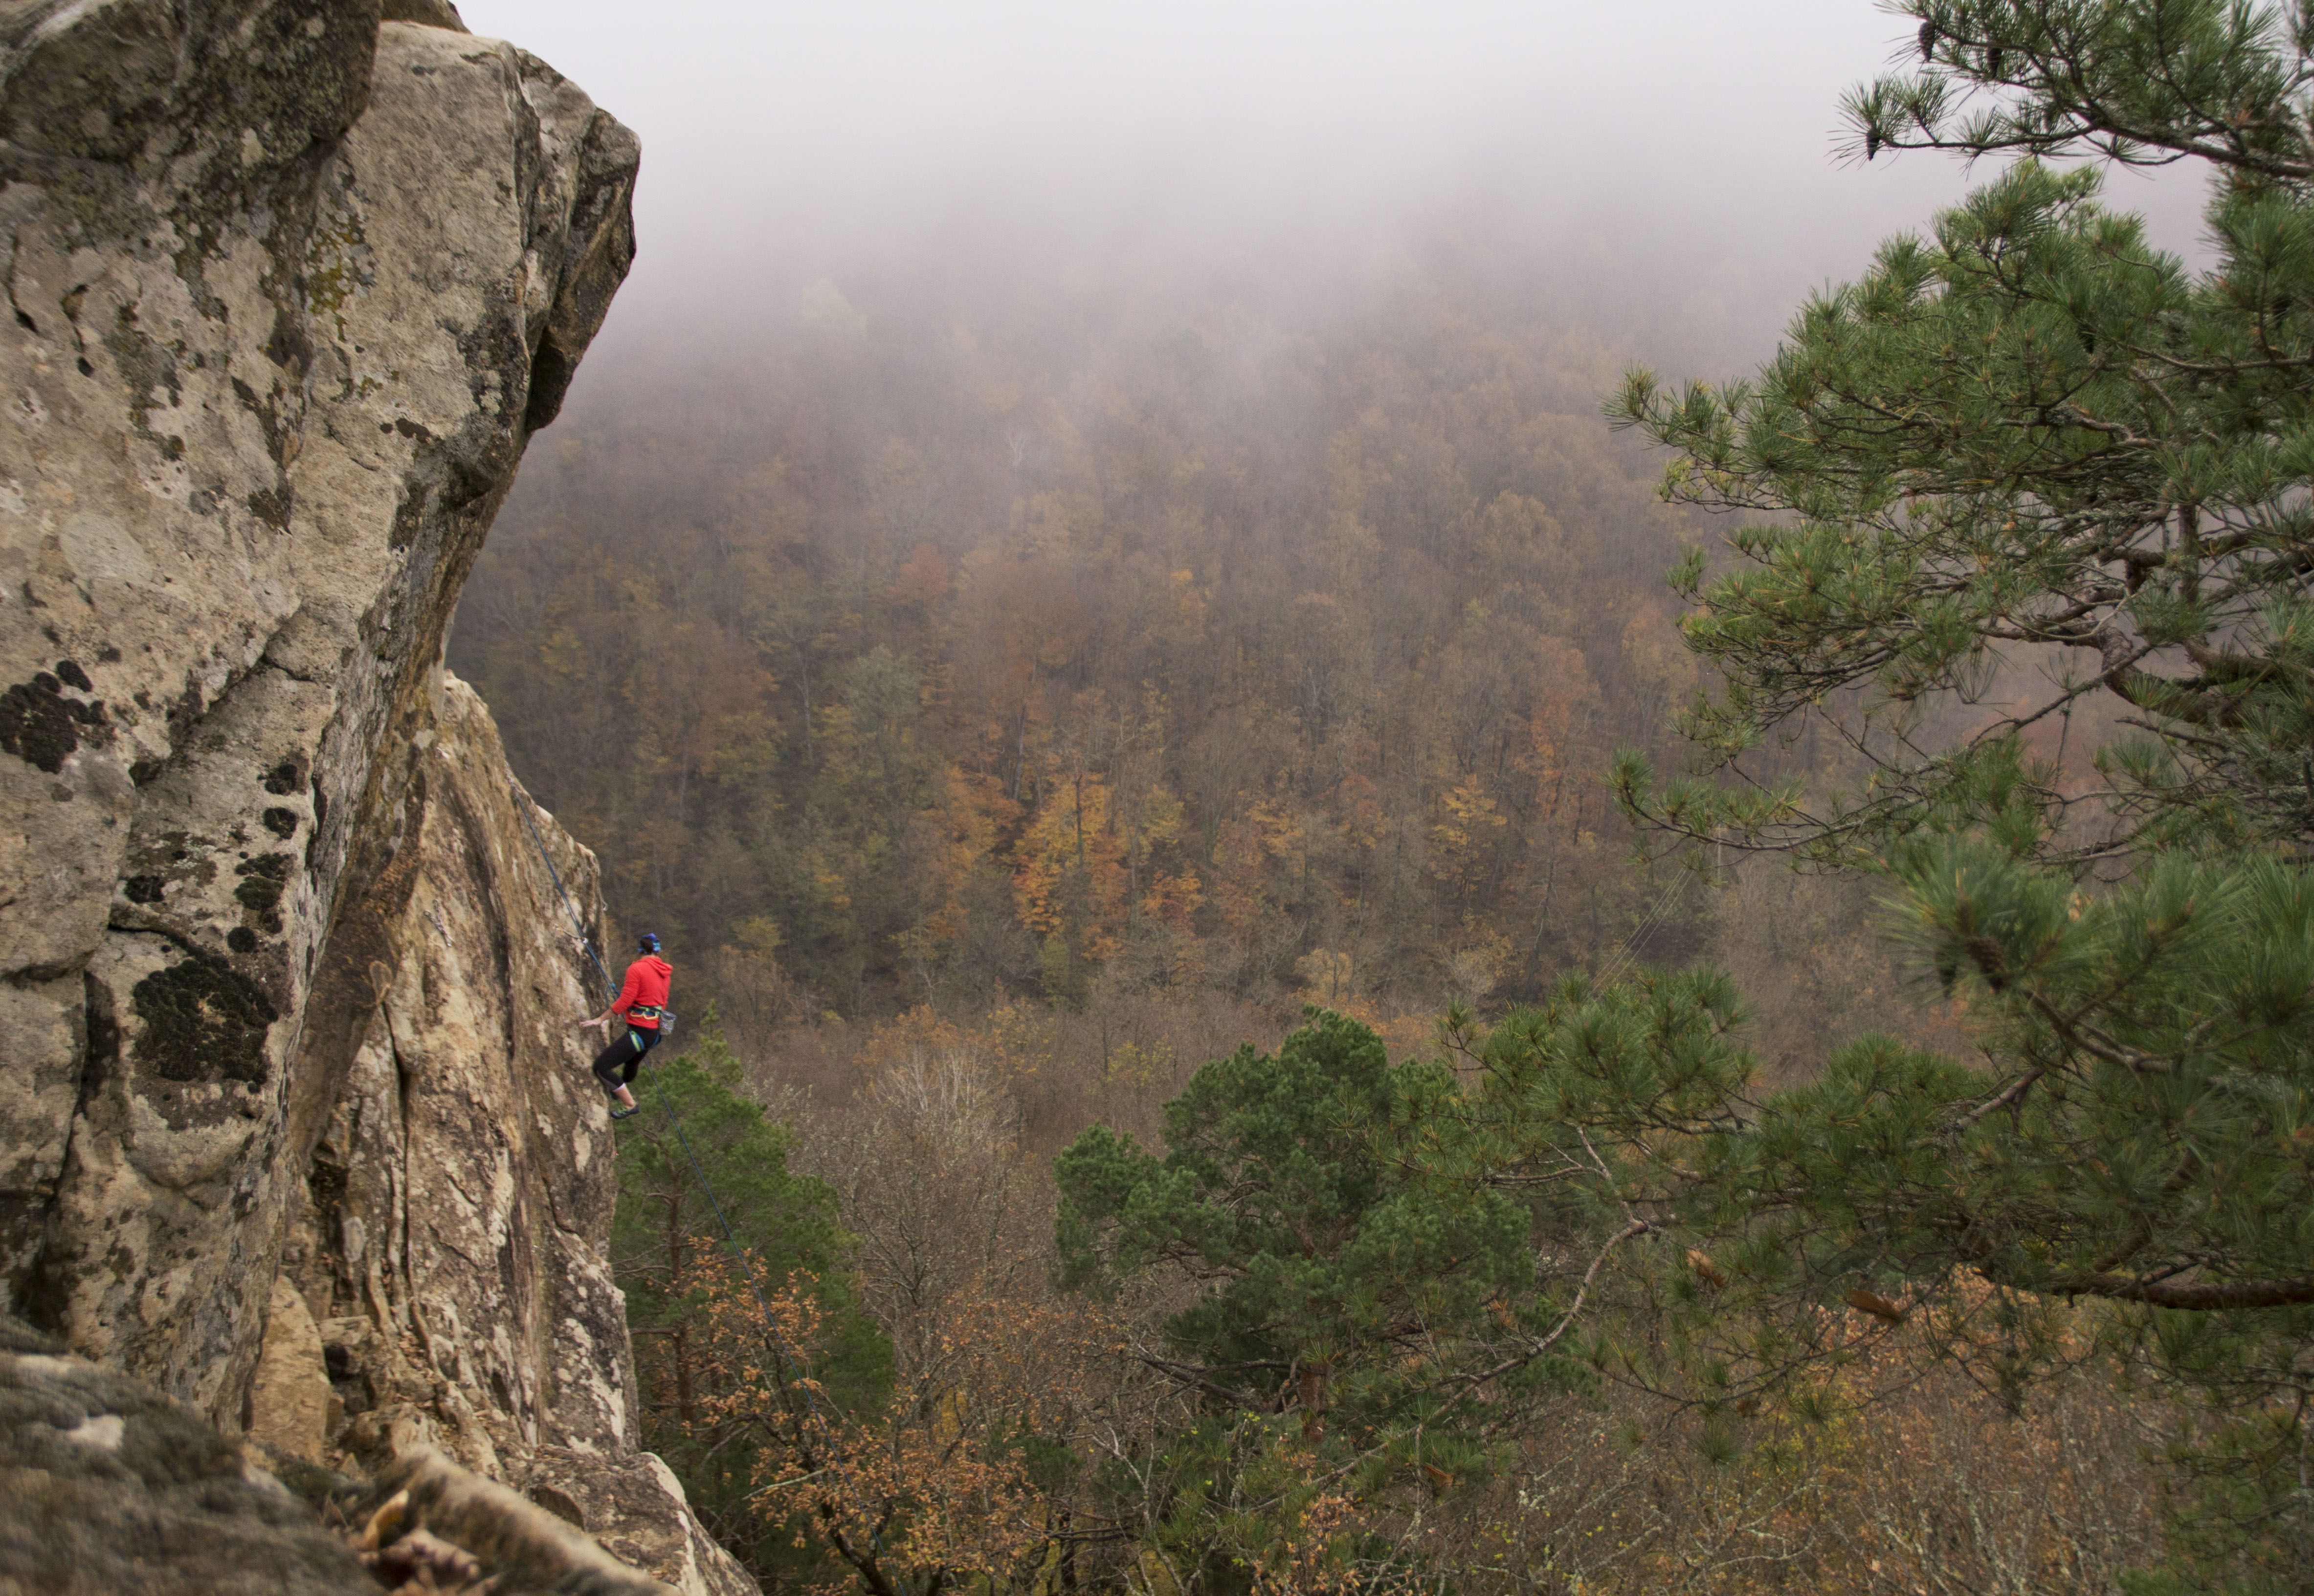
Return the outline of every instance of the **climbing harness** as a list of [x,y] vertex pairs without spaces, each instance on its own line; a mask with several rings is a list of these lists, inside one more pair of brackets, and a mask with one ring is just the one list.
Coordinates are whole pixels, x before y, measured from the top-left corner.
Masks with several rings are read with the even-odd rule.
[[[818,1433],[824,1453],[835,1459],[843,1456],[817,1382],[799,1378],[806,1366],[777,1329],[749,1260],[677,1115],[652,1071],[644,1073],[664,1115],[674,1130],[700,1191],[707,1197],[725,1239],[728,1252],[737,1265],[759,1313],[763,1336],[773,1357],[773,1372],[784,1389],[802,1392],[805,1410]],[[514,802],[573,924],[580,946],[614,998],[619,990],[587,934],[585,925],[533,819],[532,802],[517,783],[509,783]],[[862,1515],[870,1524],[869,1541],[879,1557],[884,1550],[881,1532],[871,1515]],[[672,1034],[674,1011],[663,1010],[661,1038]],[[614,1119],[628,1117],[640,1110],[631,1109],[623,1115],[614,1107]],[[645,1133],[658,1139],[647,1127]]]

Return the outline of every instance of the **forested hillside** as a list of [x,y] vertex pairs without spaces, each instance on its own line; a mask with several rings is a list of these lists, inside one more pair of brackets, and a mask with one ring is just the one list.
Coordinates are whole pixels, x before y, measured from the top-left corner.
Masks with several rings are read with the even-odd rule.
[[[517,765],[607,861],[623,918],[667,931],[721,1010],[622,1141],[621,1275],[642,1345],[643,1422],[727,1544],[775,1589],[1202,1596],[1846,1592],[1859,1596],[2304,1596],[2314,1590],[2314,10],[2214,0],[1904,0],[1904,60],[1845,99],[1850,156],[1930,150],[1992,164],[1973,190],[1803,303],[1753,375],[1693,382],[1591,331],[1553,278],[1450,248],[1293,295],[1271,274],[999,270],[922,255],[848,281],[768,279],[754,314],[670,338],[583,406],[476,580],[453,654],[500,705]],[[2160,250],[2106,181],[2125,163],[2205,167],[2208,269]]]
[[1696,949],[1696,904],[1651,916],[1661,888],[1635,873],[1601,773],[1618,744],[1660,745],[1668,712],[1697,683],[1662,576],[1699,527],[1657,500],[1650,467],[1595,417],[1616,357],[1566,325],[1545,282],[1506,291],[1478,272],[1413,269],[1355,300],[1296,310],[1208,281],[960,283],[925,261],[859,286],[774,284],[745,336],[602,376],[533,461],[464,603],[452,658],[498,705],[516,763],[541,798],[605,854],[622,916],[657,926],[731,990],[785,982],[796,1012],[860,1015],[1015,994],[1076,1004],[1100,984],[1433,1008],[1449,997],[1531,996],[1574,962],[1621,947],[1672,961]]

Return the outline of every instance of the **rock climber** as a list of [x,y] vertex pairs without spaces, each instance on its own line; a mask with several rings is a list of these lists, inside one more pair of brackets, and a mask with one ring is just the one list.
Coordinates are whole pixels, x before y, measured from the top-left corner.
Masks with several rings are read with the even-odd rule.
[[621,1037],[609,1043],[594,1061],[593,1071],[615,1100],[610,1115],[615,1120],[632,1116],[640,1108],[630,1089],[644,1055],[660,1040],[672,971],[671,965],[659,956],[660,941],[655,934],[644,933],[639,939],[638,957],[629,966],[620,994],[603,1014],[580,1022],[580,1027],[605,1031],[614,1016],[623,1018],[627,1028]]

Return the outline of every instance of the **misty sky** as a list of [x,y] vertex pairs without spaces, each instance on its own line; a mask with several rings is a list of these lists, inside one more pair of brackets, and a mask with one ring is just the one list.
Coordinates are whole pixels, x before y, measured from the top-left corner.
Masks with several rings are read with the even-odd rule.
[[[707,0],[462,0],[474,31],[511,39],[561,69],[641,135],[646,156],[637,209],[642,251],[608,331],[696,313],[755,279],[834,277],[966,237],[995,265],[1126,253],[1195,261],[1292,249],[1320,268],[1453,217],[1485,216],[1494,232],[1651,286],[1697,277],[1739,283],[1776,323],[1810,287],[1856,271],[1881,235],[1921,223],[1968,184],[1957,163],[1928,154],[1845,164],[1834,157],[1841,92],[1900,56],[1907,25],[1866,0],[1183,0],[1125,4],[1096,0],[843,0],[810,5]],[[2114,198],[2151,212],[2160,241],[2183,251],[2195,244],[2198,172],[2115,178]]]

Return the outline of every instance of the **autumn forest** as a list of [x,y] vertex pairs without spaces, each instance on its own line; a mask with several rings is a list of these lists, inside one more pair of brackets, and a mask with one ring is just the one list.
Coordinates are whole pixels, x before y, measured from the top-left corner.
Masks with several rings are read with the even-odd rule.
[[[604,860],[613,957],[646,928],[665,939],[687,1033],[621,1138],[617,1261],[636,1342],[645,1430],[720,1539],[768,1590],[1018,1593],[1850,1592],[1873,1596],[2314,1592],[2314,886],[2309,886],[2314,346],[2314,22],[2301,8],[2200,0],[1904,0],[1905,61],[1844,101],[1850,155],[1990,156],[1968,194],[1801,304],[1756,375],[1725,381],[1726,328],[1596,313],[1600,284],[1485,228],[1451,227],[1315,283],[1285,262],[1197,268],[927,250],[833,275],[773,264],[725,324],[607,349],[531,456],[462,603],[449,660],[491,703],[524,783]],[[2158,250],[2098,181],[2114,161],[2210,166],[2208,272]]]

